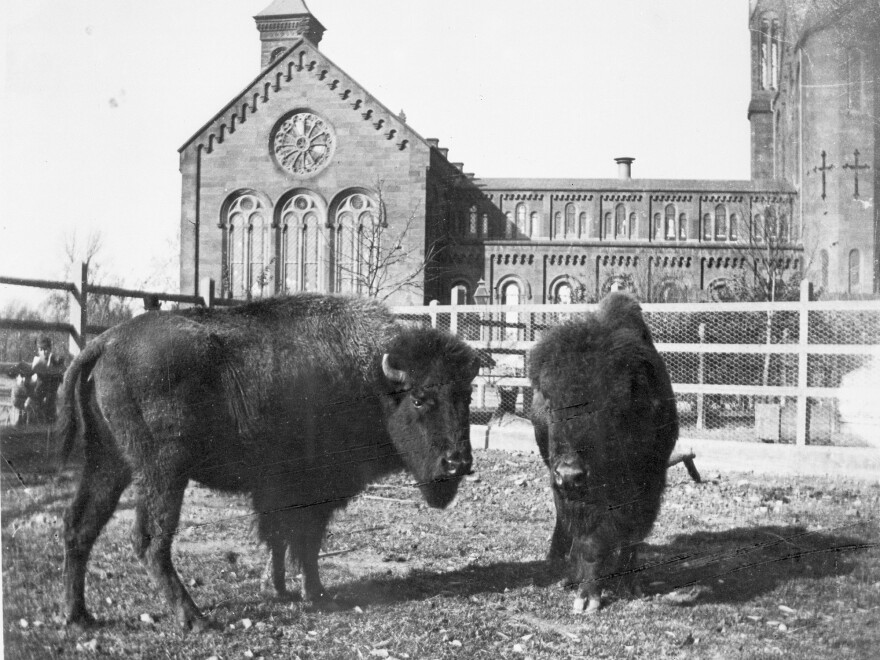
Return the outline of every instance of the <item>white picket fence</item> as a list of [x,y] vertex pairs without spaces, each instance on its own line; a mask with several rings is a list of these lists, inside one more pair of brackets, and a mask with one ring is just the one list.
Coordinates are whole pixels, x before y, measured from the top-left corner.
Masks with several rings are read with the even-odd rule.
[[[855,444],[878,443],[880,433],[880,300],[844,301],[810,301],[805,282],[799,302],[643,304],[642,309],[670,371],[683,418],[682,435],[722,437],[745,433],[755,439],[792,441],[799,445],[836,442],[833,438],[857,436]],[[446,329],[493,355],[500,366],[483,370],[477,380],[478,404],[486,401],[486,392],[506,387],[521,389],[520,399],[527,409],[530,398],[526,356],[546,328],[584,312],[595,310],[596,305],[433,306],[399,307],[393,310],[404,319]],[[772,327],[768,343],[765,323],[768,317]],[[764,374],[761,366],[772,365],[771,374]],[[664,324],[685,328],[671,331]]]

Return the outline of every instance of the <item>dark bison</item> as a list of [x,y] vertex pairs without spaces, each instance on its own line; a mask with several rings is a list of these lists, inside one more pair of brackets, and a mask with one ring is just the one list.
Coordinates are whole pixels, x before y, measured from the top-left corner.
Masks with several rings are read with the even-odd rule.
[[65,518],[65,592],[67,621],[81,625],[92,621],[83,597],[86,567],[92,545],[115,508],[123,490],[133,481],[139,489],[132,538],[135,552],[171,604],[181,626],[203,628],[206,623],[172,566],[171,549],[185,488],[190,479],[222,491],[251,493],[260,538],[270,546],[275,589],[285,591],[284,557],[287,547],[302,566],[304,600],[325,600],[317,563],[321,541],[331,516],[372,481],[395,470],[408,469],[429,505],[444,508],[455,496],[460,479],[470,471],[469,408],[472,381],[479,367],[475,352],[455,337],[435,330],[403,327],[381,303],[360,299],[305,294],[256,302],[224,311],[195,309],[181,313],[151,312],[113,328],[89,343],[66,372],[59,425],[65,457],[71,451],[77,431],[82,433],[85,457],[81,483]]
[[674,396],[665,366],[656,350],[637,301],[624,294],[614,292],[602,301],[597,312],[551,329],[530,353],[530,373],[535,393],[532,414],[537,443],[550,472],[557,515],[548,560],[569,559],[569,582],[576,584],[575,611],[595,612],[600,606],[600,579],[616,573],[631,582],[636,567],[638,547],[656,520],[664,487],[668,459],[678,436],[678,422]]

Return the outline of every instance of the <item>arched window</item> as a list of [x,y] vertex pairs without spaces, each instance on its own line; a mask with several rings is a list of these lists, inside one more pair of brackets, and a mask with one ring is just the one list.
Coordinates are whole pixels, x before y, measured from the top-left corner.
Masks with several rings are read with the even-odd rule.
[[553,231],[554,233],[553,237],[558,239],[564,237],[563,217],[561,211],[556,211],[554,215]]
[[477,236],[479,232],[478,221],[477,206],[470,206],[469,213],[468,232],[470,236]]
[[702,232],[703,240],[711,240],[713,235],[712,226],[712,217],[710,213],[706,213],[703,215],[702,224],[703,222]]
[[486,238],[490,238],[489,222],[489,218],[488,213],[483,213],[481,220],[482,220],[481,225],[481,235]]
[[679,240],[687,240],[688,234],[688,230],[687,226],[688,222],[686,213],[681,213],[679,216]]
[[629,216],[628,236],[631,238],[635,238],[637,235],[637,215],[635,212],[631,212]]
[[761,23],[761,31],[759,35],[760,43],[761,89],[777,89],[779,80],[780,30],[779,21],[771,16],[766,16]]
[[675,206],[669,203],[665,208],[665,238],[668,240],[675,240],[676,236],[675,219]]
[[605,213],[604,217],[603,226],[603,238],[607,239],[609,238],[613,238],[614,234],[613,231],[612,218],[612,214],[610,211]]
[[626,211],[624,204],[618,204],[615,208],[615,238],[627,238]]
[[537,212],[532,212],[530,216],[530,234],[533,238],[539,235],[540,228],[539,223],[539,217]]
[[[502,286],[501,291],[501,305],[518,305],[521,301],[521,293],[519,284],[515,281],[509,281]],[[517,328],[507,325],[502,331],[503,338],[509,340],[515,340],[519,339],[519,333]],[[505,312],[505,322],[508,324],[516,324],[519,320],[519,314],[516,312]]]
[[509,210],[505,214],[505,238],[512,238],[514,234],[515,227],[512,214]]
[[569,282],[564,280],[556,284],[556,285],[552,295],[552,302],[558,304],[571,304],[573,296],[572,293],[572,288]]
[[859,251],[854,249],[849,252],[848,265],[848,293],[857,293],[860,282],[860,256]]
[[863,56],[861,51],[857,48],[850,48],[846,54],[847,103],[849,110],[859,111],[862,108],[864,72],[863,67]]
[[730,216],[730,225],[729,229],[730,235],[730,240],[734,241],[738,239],[739,231],[738,227],[739,223],[739,219],[737,213],[732,213]]
[[466,283],[456,283],[451,290],[450,300],[452,305],[468,305],[469,295],[468,288]]
[[778,237],[778,233],[777,218],[775,208],[769,205],[765,210],[764,231],[764,237],[769,242],[775,242]]
[[653,221],[653,230],[652,234],[654,239],[660,239],[663,234],[663,222],[660,212],[655,212],[652,219]]
[[757,243],[762,243],[764,239],[764,234],[766,230],[763,214],[757,212],[753,217],[752,229],[751,234],[753,241]]
[[268,210],[263,202],[255,193],[249,191],[237,194],[226,206],[221,223],[224,232],[225,246],[223,282],[221,287],[223,294],[238,298],[244,298],[268,296],[274,294],[274,278],[271,254],[272,246]]
[[285,202],[279,215],[280,255],[280,288],[283,292],[314,291],[318,290],[318,265],[320,261],[319,250],[323,241],[318,237],[323,235],[323,213],[315,198],[307,193],[298,193]]
[[565,225],[564,230],[566,239],[576,237],[577,234],[575,221],[576,213],[574,204],[568,203],[565,208]]
[[582,237],[587,236],[589,230],[588,227],[588,221],[586,212],[581,212],[579,216],[579,220],[578,235]]
[[516,237],[527,237],[529,234],[527,226],[527,209],[525,204],[519,203],[516,208]]
[[829,256],[828,251],[823,249],[820,253],[820,285],[822,288],[827,290],[828,286],[829,268]]
[[331,225],[332,245],[333,249],[330,260],[330,270],[332,277],[331,290],[339,293],[370,294],[369,285],[378,263],[383,229],[376,201],[366,194],[358,192],[344,197],[336,207]]
[[728,233],[726,208],[722,203],[715,206],[715,236],[716,240],[727,240]]
[[780,243],[787,243],[789,240],[789,226],[787,214],[784,209],[781,209],[777,218],[777,236]]

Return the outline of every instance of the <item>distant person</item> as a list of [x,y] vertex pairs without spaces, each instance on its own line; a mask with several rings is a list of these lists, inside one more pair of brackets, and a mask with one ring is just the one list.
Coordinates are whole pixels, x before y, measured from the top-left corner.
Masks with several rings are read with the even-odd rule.
[[34,420],[33,400],[31,398],[32,387],[30,380],[32,373],[31,369],[25,362],[19,362],[8,374],[8,376],[15,379],[15,384],[12,389],[11,394],[12,405],[17,412],[16,420],[15,422],[16,426],[24,426]]
[[45,336],[41,336],[38,342],[37,354],[34,359],[31,367],[33,374],[31,378],[31,398],[39,420],[51,423],[55,422],[57,390],[63,379],[64,367],[64,359],[52,352],[51,340]]

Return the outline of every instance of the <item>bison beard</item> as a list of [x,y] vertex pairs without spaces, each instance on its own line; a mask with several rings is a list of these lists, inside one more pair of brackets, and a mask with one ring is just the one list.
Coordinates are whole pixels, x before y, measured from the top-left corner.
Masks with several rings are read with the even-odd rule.
[[430,329],[406,329],[379,302],[338,297],[303,294],[257,302],[224,311],[197,309],[179,313],[153,312],[119,325],[89,343],[68,369],[62,391],[63,406],[58,428],[66,458],[80,433],[86,458],[79,488],[65,516],[65,593],[67,622],[77,624],[91,623],[84,596],[86,568],[92,545],[114,510],[124,489],[133,481],[139,486],[132,540],[136,554],[166,596],[183,628],[204,628],[205,622],[172,566],[171,549],[185,489],[190,478],[222,491],[251,493],[259,535],[272,552],[273,581],[280,594],[285,592],[284,557],[286,548],[302,565],[304,600],[322,602],[325,598],[317,563],[320,545],[331,515],[377,477],[405,468],[415,477],[429,505],[444,508],[455,496],[460,479],[470,471],[469,410],[471,383],[479,367],[475,352],[453,336]]
[[599,610],[602,580],[618,574],[632,589],[634,573],[638,571],[637,547],[648,534],[658,514],[668,460],[677,439],[678,423],[674,396],[666,368],[655,348],[637,302],[625,294],[613,293],[603,300],[596,313],[552,329],[530,354],[530,372],[535,393],[532,416],[539,451],[549,469],[557,516],[548,557],[551,561],[569,558],[569,582],[576,585],[575,612]]

